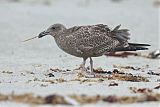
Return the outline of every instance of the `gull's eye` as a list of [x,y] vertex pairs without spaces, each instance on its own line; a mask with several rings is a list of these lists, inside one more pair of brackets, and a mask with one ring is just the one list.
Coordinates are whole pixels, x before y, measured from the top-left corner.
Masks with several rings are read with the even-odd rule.
[[56,27],[52,27],[53,31],[55,28]]

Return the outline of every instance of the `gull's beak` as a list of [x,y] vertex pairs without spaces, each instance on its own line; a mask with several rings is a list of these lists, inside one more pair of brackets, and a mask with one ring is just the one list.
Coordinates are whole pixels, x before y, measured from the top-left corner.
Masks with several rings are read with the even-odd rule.
[[38,38],[41,38],[47,35],[49,35],[49,32],[45,31],[41,32],[38,36]]

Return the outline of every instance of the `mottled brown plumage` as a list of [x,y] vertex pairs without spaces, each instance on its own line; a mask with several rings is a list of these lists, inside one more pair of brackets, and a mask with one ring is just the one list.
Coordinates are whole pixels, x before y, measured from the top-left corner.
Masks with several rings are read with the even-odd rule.
[[87,58],[90,58],[91,67],[91,71],[93,71],[93,62],[91,57],[96,57],[101,56],[105,53],[107,52],[120,51],[122,50],[123,51],[143,50],[148,49],[140,46],[150,46],[147,44],[140,44],[128,43],[129,38],[129,34],[127,29],[119,29],[120,27],[120,25],[115,28],[112,30],[106,25],[102,24],[83,26],[76,26],[67,29],[64,25],[60,24],[55,24],[51,26],[47,29],[47,30],[39,34],[39,38],[40,38],[46,35],[50,35],[54,37],[57,44],[59,48],[60,48],[67,53],[70,54],[74,56],[81,57],[83,58],[83,62],[82,66],[84,69],[85,63]]

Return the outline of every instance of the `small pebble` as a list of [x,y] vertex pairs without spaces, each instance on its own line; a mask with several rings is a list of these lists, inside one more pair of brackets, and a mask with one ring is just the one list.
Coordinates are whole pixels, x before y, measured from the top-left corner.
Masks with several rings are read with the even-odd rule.
[[51,77],[55,77],[53,73],[49,73],[48,76]]

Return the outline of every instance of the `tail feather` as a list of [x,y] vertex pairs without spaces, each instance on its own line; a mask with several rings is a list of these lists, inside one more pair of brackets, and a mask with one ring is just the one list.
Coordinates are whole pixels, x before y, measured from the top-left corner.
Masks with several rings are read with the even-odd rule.
[[151,46],[148,44],[141,44],[133,43],[129,43],[129,46],[125,47],[120,47],[115,49],[114,51],[132,51],[143,50],[147,50],[149,49],[145,46]]
[[119,29],[121,25],[119,25],[115,27],[111,32],[113,37],[115,38],[122,43],[123,43],[130,39],[129,35],[130,35],[128,31],[130,30],[126,29]]
[[128,43],[129,45],[136,46],[152,46],[148,44],[144,44],[134,43]]
[[[129,38],[130,40],[129,35],[130,35],[128,31],[130,30],[126,29],[120,29],[120,26],[122,25],[119,25],[117,26],[111,31],[112,37],[116,38],[120,43],[121,44],[123,45],[121,46],[119,46],[115,49],[111,51],[117,52],[115,51],[130,51],[143,50],[147,50],[148,49],[147,46],[151,46],[149,44],[145,44],[133,43],[128,43]],[[127,43],[128,46],[126,46]]]

